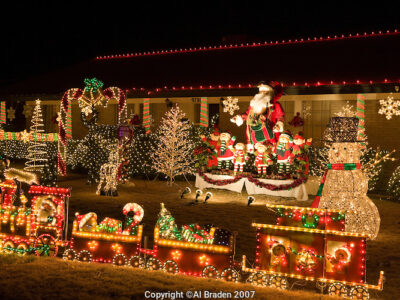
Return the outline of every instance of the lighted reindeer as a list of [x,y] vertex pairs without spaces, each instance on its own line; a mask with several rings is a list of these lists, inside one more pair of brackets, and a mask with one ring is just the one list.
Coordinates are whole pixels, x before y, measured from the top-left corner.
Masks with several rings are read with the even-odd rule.
[[109,155],[109,159],[107,163],[103,164],[100,169],[100,180],[97,189],[96,194],[101,195],[106,195],[117,196],[117,190],[118,180],[117,175],[119,163],[119,157],[117,149],[112,149]]

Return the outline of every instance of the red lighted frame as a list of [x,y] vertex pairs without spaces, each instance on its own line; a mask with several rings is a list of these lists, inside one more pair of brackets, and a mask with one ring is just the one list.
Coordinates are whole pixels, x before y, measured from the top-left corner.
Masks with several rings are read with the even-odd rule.
[[[203,90],[215,90],[238,89],[244,89],[257,88],[258,84],[228,84],[226,85],[208,85],[192,86],[170,87],[165,86],[161,88],[150,89],[142,88],[138,88],[124,89],[125,93],[134,92],[140,92],[145,93],[148,95],[171,91],[180,91]],[[301,83],[297,82],[287,83],[281,82],[282,87],[317,87],[321,86],[348,85],[375,84],[391,84],[396,83],[400,84],[400,79],[388,79],[386,78],[382,80],[363,80],[341,81],[325,81],[307,82]]]
[[198,47],[186,48],[163,50],[159,50],[143,52],[121,54],[101,56],[97,56],[95,60],[105,60],[127,58],[146,56],[151,56],[171,54],[197,52],[232,49],[251,48],[257,47],[278,46],[293,44],[297,44],[332,41],[339,40],[345,40],[361,38],[366,38],[380,36],[396,35],[400,33],[396,28],[395,30],[377,31],[378,32],[373,31],[370,33],[365,32],[345,35],[344,34],[332,36],[294,39],[278,41],[271,41],[247,43],[235,44],[230,44]]

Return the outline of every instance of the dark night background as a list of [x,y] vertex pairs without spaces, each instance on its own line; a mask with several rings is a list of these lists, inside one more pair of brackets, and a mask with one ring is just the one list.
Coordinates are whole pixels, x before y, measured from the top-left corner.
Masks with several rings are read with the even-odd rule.
[[331,5],[313,5],[302,2],[278,4],[265,1],[261,2],[249,1],[235,4],[231,1],[197,1],[188,6],[190,1],[139,2],[131,1],[129,6],[122,2],[110,1],[104,6],[100,2],[80,3],[79,5],[63,4],[57,1],[35,1],[27,4],[17,2],[2,8],[0,22],[2,30],[0,85],[5,85],[90,59],[98,55],[116,54],[137,51],[220,44],[224,42],[264,41],[268,40],[333,35],[377,30],[396,29],[399,22],[398,10],[390,4],[380,3],[370,7],[365,1],[361,4],[332,2]]

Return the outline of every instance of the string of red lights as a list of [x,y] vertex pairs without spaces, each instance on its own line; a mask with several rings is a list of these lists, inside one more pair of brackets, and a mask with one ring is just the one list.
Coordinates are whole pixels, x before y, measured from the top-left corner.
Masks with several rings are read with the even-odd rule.
[[[161,88],[149,89],[143,88],[133,88],[123,90],[127,93],[132,92],[142,92],[147,93],[147,95],[155,94],[170,91],[179,91],[202,90],[215,90],[238,89],[244,89],[257,88],[257,84],[230,84],[226,85],[207,85],[193,86],[169,87],[165,86]],[[331,81],[327,82],[323,81],[298,83],[295,82],[289,83],[280,82],[283,87],[312,87],[342,85],[359,85],[370,84],[368,85],[377,84],[389,84],[400,83],[400,79],[385,79],[380,81],[374,80],[364,80],[342,81]]]
[[169,54],[186,53],[207,51],[231,49],[252,48],[256,47],[279,46],[293,44],[299,44],[316,42],[320,42],[355,39],[360,38],[365,38],[381,36],[396,35],[400,34],[400,33],[396,28],[395,30],[377,31],[378,32],[373,31],[370,33],[365,32],[345,35],[345,34],[331,36],[295,39],[284,40],[280,41],[271,41],[247,43],[220,45],[186,48],[163,50],[158,50],[143,52],[98,56],[94,59],[99,60],[103,60],[127,58],[147,56],[164,55]]

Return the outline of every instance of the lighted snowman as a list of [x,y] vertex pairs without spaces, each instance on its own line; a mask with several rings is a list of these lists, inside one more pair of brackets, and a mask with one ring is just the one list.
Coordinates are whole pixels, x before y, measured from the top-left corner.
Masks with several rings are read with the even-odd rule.
[[346,231],[369,234],[373,240],[378,235],[380,224],[380,218],[378,210],[375,205],[367,195],[368,185],[368,179],[361,169],[360,160],[361,150],[357,135],[358,119],[349,117],[335,117],[331,119],[325,133],[325,141],[330,143],[328,168],[320,197],[316,197],[312,207],[346,210],[355,212],[346,214],[346,221],[345,225]]

